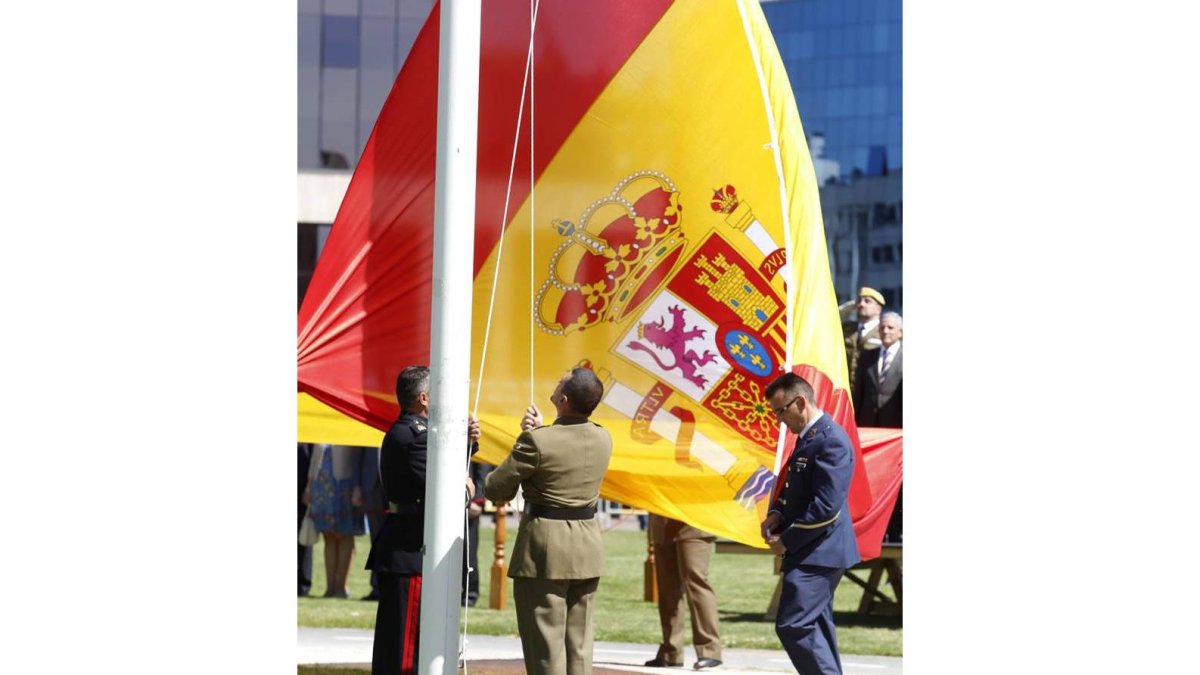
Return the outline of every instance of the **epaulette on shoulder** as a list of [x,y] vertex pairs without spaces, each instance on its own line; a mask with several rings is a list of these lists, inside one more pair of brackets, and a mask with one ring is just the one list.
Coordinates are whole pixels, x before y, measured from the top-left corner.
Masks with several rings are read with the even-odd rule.
[[425,423],[418,419],[411,419],[408,423],[409,428],[416,434],[427,433],[427,427]]

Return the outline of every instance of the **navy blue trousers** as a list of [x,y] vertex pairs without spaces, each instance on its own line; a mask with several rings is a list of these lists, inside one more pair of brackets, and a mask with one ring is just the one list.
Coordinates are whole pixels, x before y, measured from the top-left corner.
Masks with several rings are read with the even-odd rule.
[[776,632],[798,673],[802,675],[838,675],[842,673],[832,612],[832,603],[835,590],[843,575],[844,569],[801,565],[787,570],[783,576],[783,586],[776,621]]

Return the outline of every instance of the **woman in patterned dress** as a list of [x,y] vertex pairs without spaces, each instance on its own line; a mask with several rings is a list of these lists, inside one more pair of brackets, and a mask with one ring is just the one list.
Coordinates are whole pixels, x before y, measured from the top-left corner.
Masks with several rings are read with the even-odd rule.
[[362,448],[350,446],[321,444],[315,448],[310,463],[304,498],[317,531],[323,534],[324,542],[324,556],[327,587],[324,597],[346,598],[350,596],[347,582],[349,570],[354,556],[354,536],[365,534],[363,513],[359,510],[363,503],[360,485],[360,464]]

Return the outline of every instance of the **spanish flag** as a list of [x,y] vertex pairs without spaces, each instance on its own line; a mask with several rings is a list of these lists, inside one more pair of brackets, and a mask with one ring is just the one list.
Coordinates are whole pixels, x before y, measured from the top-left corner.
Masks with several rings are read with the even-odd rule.
[[[685,521],[723,537],[762,547],[759,528],[776,481],[777,453],[791,451],[763,396],[766,383],[792,369],[816,385],[818,402],[856,439],[837,304],[830,277],[815,175],[788,78],[756,0],[608,1],[541,0],[533,17],[528,1],[483,2],[476,221],[474,228],[474,273],[470,397],[485,430],[478,458],[496,464],[507,455],[530,397],[546,412],[552,387],[567,369],[584,364],[600,374],[606,394],[591,418],[614,436],[614,452],[601,496]],[[377,439],[398,415],[392,385],[400,368],[429,359],[439,10],[435,7],[399,74],[353,177],[299,313],[298,375],[302,440]],[[873,504],[860,453],[851,495],[851,515],[860,520]],[[882,529],[858,532],[864,558],[877,555]]]

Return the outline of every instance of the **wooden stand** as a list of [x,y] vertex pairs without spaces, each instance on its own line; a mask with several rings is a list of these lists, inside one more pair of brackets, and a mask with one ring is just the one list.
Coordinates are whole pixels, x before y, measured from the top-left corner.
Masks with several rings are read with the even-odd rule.
[[[897,615],[902,613],[902,544],[883,544],[880,557],[863,562],[845,573],[845,577],[863,588],[864,592],[857,611],[863,615],[874,613],[884,615]],[[887,581],[896,596],[894,600],[883,593],[879,588],[886,572]],[[869,578],[865,582],[853,572],[857,570],[870,570]]]
[[489,607],[493,609],[502,609],[506,608],[507,590],[507,566],[505,558],[506,528],[506,503],[497,503],[495,513],[495,540],[494,559],[490,571],[490,584]]
[[647,530],[647,557],[644,563],[644,601],[657,603],[658,593],[655,566],[654,543],[649,537],[649,530]]

